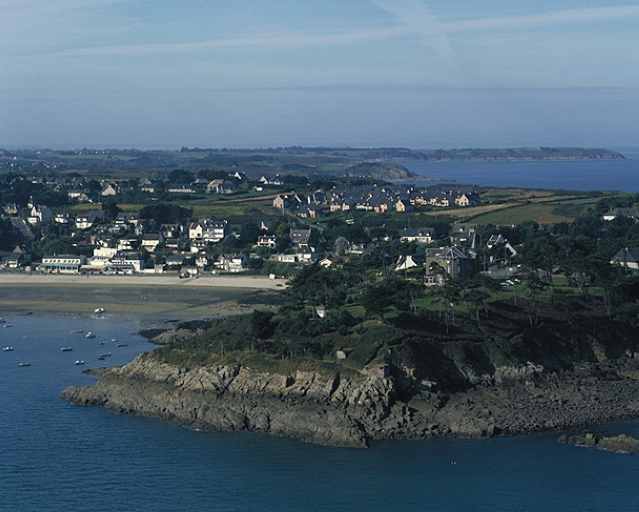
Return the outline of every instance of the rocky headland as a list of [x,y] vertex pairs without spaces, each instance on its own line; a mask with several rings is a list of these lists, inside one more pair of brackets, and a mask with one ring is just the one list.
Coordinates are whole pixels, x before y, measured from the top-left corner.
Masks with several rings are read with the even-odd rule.
[[121,413],[154,416],[210,430],[262,432],[325,445],[362,447],[375,440],[390,439],[418,439],[447,435],[478,437],[563,429],[623,418],[639,416],[639,381],[635,378],[639,365],[634,359],[610,363],[587,363],[568,371],[548,372],[536,364],[498,367],[492,373],[474,377],[478,383],[469,389],[453,392],[431,390],[433,383],[426,381],[419,382],[419,389],[408,394],[405,380],[412,372],[408,367],[398,374],[397,368],[370,368],[361,372],[335,372],[301,369],[288,373],[271,372],[240,365],[217,365],[194,367],[181,367],[160,361],[152,352],[122,367],[93,372],[98,380],[94,386],[67,388],[63,397],[78,405],[107,407]]

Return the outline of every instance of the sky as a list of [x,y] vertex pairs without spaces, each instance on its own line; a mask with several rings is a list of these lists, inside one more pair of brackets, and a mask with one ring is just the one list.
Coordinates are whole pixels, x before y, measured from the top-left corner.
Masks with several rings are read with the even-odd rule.
[[399,146],[420,148],[560,145],[622,147],[639,145],[639,1],[619,0],[9,0],[0,0],[0,147],[112,147],[177,148],[183,145],[209,147],[264,147],[294,145]]

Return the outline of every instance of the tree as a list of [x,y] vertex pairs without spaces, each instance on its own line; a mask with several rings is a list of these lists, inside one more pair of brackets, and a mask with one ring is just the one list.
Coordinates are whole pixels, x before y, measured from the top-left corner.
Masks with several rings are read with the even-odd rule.
[[393,304],[393,287],[390,280],[384,280],[383,282],[366,287],[361,299],[361,303],[368,315],[375,316],[379,316],[381,320],[384,320],[385,310]]
[[160,224],[175,224],[187,222],[192,216],[192,210],[178,206],[179,205],[161,203],[161,204],[150,205],[143,208],[140,213],[140,218],[148,220],[153,220]]
[[187,184],[193,182],[195,178],[192,172],[181,169],[175,169],[169,173],[168,178],[169,182],[176,184]]
[[118,206],[116,202],[112,200],[102,202],[102,210],[104,213],[107,221],[111,221],[117,218],[117,217],[122,211]]

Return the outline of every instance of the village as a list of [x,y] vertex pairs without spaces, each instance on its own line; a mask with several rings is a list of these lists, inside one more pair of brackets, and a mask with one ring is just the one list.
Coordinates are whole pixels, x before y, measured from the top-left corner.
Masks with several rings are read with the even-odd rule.
[[[328,267],[344,258],[361,256],[376,242],[390,242],[390,233],[359,236],[352,240],[340,237],[327,247],[325,234],[328,225],[317,223],[322,219],[342,217],[342,223],[353,226],[360,215],[399,216],[434,208],[467,207],[480,204],[479,192],[469,187],[457,190],[371,182],[353,185],[346,180],[308,191],[309,184],[297,179],[294,187],[279,175],[251,181],[241,172],[217,173],[214,179],[198,178],[191,180],[189,174],[177,171],[167,180],[142,179],[138,181],[90,180],[81,177],[47,178],[15,178],[12,186],[18,197],[21,190],[36,189],[41,196],[51,195],[54,205],[38,201],[30,194],[25,205],[15,201],[2,204],[2,219],[14,229],[17,241],[14,249],[1,254],[1,268],[7,271],[38,272],[52,274],[91,274],[120,275],[173,273],[185,278],[208,274],[268,273],[268,275],[290,273],[292,269],[315,263]],[[212,197],[267,197],[272,203],[272,213],[239,225],[230,218],[194,218],[188,210],[170,201],[197,194]],[[470,236],[454,235],[455,240],[438,239],[432,227],[414,228],[407,227],[394,234],[400,243],[430,246],[437,242],[446,244],[433,250],[431,259],[439,261],[453,277],[465,270],[466,265],[459,262],[469,258],[459,240],[470,241]],[[398,272],[422,265],[427,257],[423,251],[421,255],[403,255],[395,261]],[[138,213],[121,212],[116,204],[131,197],[145,205]],[[30,246],[51,247],[39,256]],[[441,279],[429,278],[428,284],[439,283]]]
[[[239,170],[191,173],[177,169],[164,178],[145,178],[132,180],[94,179],[79,175],[47,177],[7,176],[4,196],[13,200],[3,202],[0,219],[5,224],[4,247],[0,254],[0,270],[4,272],[92,275],[171,275],[190,280],[206,275],[262,275],[272,278],[290,278],[306,266],[315,264],[328,269],[359,258],[372,270],[393,271],[427,288],[444,286],[451,280],[466,279],[481,273],[509,288],[526,272],[520,240],[510,235],[507,226],[488,228],[433,215],[439,210],[466,209],[482,205],[481,193],[476,187],[435,185],[427,187],[365,179],[336,178],[317,182],[300,176],[274,175],[251,179]],[[628,268],[639,268],[639,250],[624,247],[609,262]],[[601,217],[608,223],[619,217],[639,218],[632,208],[612,208]],[[215,215],[195,215],[202,204],[221,206]],[[243,209],[241,216],[230,206]]]

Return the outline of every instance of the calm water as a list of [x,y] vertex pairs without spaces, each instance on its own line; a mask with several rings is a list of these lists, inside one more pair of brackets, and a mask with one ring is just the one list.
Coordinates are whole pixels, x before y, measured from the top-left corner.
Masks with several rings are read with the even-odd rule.
[[455,182],[485,186],[518,187],[573,190],[578,191],[608,190],[634,192],[639,192],[639,150],[623,150],[626,160],[602,161],[520,161],[516,162],[494,161],[465,161],[429,162],[412,160],[403,162],[411,171],[434,181]]
[[[614,455],[557,445],[555,435],[484,441],[445,440],[384,443],[367,450],[329,449],[251,434],[203,434],[155,420],[115,415],[103,410],[77,408],[58,399],[59,391],[68,384],[91,382],[72,362],[81,358],[95,366],[97,353],[114,352],[111,364],[123,362],[149,346],[133,333],[138,327],[134,321],[45,316],[11,316],[12,329],[0,329],[0,345],[15,345],[15,353],[0,353],[0,511],[9,511],[294,511],[511,511],[639,511],[639,457]],[[88,341],[69,332],[79,329],[94,330],[99,338]],[[609,427],[639,434],[639,424]],[[111,337],[130,343],[128,348],[114,348]],[[74,353],[60,353],[59,346],[74,346]],[[31,361],[31,368],[17,368],[17,361]],[[99,347],[98,340],[110,340]]]

